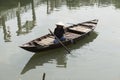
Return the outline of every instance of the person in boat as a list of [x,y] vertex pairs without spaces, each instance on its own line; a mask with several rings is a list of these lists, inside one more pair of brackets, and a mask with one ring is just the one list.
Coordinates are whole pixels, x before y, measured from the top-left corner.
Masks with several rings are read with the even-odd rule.
[[[65,41],[64,32],[65,34],[64,25],[62,22],[58,22],[60,23],[56,23],[56,27],[54,31],[54,36],[55,34],[57,38],[62,41]],[[59,43],[59,42],[55,37],[54,43]]]

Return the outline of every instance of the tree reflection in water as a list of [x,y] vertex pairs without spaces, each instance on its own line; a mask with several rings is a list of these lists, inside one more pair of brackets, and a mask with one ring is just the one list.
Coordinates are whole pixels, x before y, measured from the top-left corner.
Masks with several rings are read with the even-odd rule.
[[[46,4],[47,6],[47,14],[49,14],[53,11],[60,8],[61,7],[63,6],[61,5],[65,5],[70,9],[74,9],[79,8],[83,6],[93,6],[95,5],[99,7],[112,5],[116,7],[114,8],[120,8],[120,0],[33,0],[35,3],[34,3],[35,5],[33,6],[37,6],[42,4]],[[25,9],[29,4],[30,2],[31,4],[32,0],[6,0],[4,2],[4,0],[0,2],[0,15],[4,14],[5,13],[7,14],[12,13],[9,15],[6,15],[10,17],[10,15],[14,15],[12,14],[16,15],[13,13],[17,13],[12,11],[14,11],[15,10],[11,8],[16,8],[19,1],[22,5],[23,6],[27,6],[23,8],[22,11],[26,10]],[[29,8],[31,7],[27,8],[27,10],[31,9]],[[12,9],[11,11],[8,9]]]
[[32,20],[30,22],[28,19],[22,27],[21,22],[20,9],[20,3],[18,3],[18,10],[16,12],[17,17],[18,27],[17,36],[21,35],[22,34],[26,34],[30,32],[35,26],[36,18],[34,6],[34,1],[32,0],[32,4],[31,2],[32,8]]
[[[36,19],[35,10],[34,8],[41,4],[45,4],[47,6],[46,9],[47,7],[46,11],[47,9],[46,13],[48,14],[50,14],[54,11],[57,10],[64,5],[65,5],[69,8],[67,9],[74,9],[79,8],[85,6],[92,6],[97,5],[95,6],[102,7],[111,6],[111,5],[115,7],[116,8],[120,8],[120,0],[16,0],[18,1],[14,0],[5,0],[9,3],[4,2],[6,1],[1,1],[0,6],[0,16],[4,16],[6,17],[5,20],[6,21],[15,17],[16,17],[17,14],[18,30],[16,32],[18,36],[24,34],[28,34],[35,26]],[[21,21],[20,10],[21,9],[21,13],[22,13],[30,9],[32,8],[32,16],[32,20],[28,20],[23,24],[25,25],[21,25]],[[6,31],[7,27],[5,28],[4,26],[4,36],[8,35],[7,34]],[[21,5],[22,6],[18,5],[18,8],[20,8],[20,9],[15,8],[17,7],[17,3],[19,3],[20,1]],[[3,25],[1,19],[0,20],[0,28],[2,28],[1,26]],[[10,31],[11,30],[7,31],[10,32]],[[6,37],[3,38],[6,39]],[[32,7],[30,6],[32,5]],[[17,13],[16,11],[17,9]],[[31,5],[30,4],[31,2]]]
[[[27,33],[31,32],[31,30],[35,27],[36,19],[35,11],[34,6],[34,1],[32,0],[31,4],[32,6],[32,20],[31,21],[29,20],[26,21],[24,25],[21,25],[21,18],[20,14],[21,12],[20,1],[18,4],[18,8],[16,12],[17,19],[18,25],[18,30],[16,32],[18,36],[23,34],[27,34]],[[0,28],[4,27],[3,28],[4,41],[7,42],[11,42],[11,37],[10,26],[6,26],[6,22],[8,19],[8,15],[6,14],[3,15],[2,13],[3,16],[0,16]],[[13,12],[12,10],[11,12]]]
[[3,28],[4,40],[6,42],[11,42],[11,36],[10,27],[8,25],[6,28],[5,17],[6,16],[2,16],[1,19]]

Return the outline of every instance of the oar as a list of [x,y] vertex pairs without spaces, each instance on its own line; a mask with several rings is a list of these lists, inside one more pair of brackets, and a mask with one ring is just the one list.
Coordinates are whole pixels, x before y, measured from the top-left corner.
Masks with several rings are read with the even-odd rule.
[[57,40],[65,49],[69,54],[70,52],[70,51],[60,40],[50,29],[48,29],[49,31]]

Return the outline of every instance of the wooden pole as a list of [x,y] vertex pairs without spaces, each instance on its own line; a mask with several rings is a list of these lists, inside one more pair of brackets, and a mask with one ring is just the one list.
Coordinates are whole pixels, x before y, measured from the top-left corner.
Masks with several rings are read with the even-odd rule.
[[44,72],[42,80],[45,80],[45,74]]

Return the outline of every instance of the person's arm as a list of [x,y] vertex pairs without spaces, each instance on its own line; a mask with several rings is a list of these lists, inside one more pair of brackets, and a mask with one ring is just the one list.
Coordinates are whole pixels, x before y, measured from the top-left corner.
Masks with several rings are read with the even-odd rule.
[[65,33],[65,29],[63,27],[62,31],[63,35]]
[[56,29],[55,27],[54,34],[56,34]]

